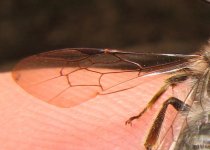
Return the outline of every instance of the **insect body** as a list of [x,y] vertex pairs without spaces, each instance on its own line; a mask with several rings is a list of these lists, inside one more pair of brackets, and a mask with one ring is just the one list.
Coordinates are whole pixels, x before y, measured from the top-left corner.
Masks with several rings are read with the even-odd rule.
[[203,52],[201,54],[200,59],[196,58],[196,61],[189,66],[188,67],[191,71],[192,72],[189,76],[195,75],[196,78],[194,78],[194,84],[192,88],[192,93],[191,97],[192,103],[190,110],[188,113],[186,126],[183,130],[178,141],[177,147],[174,149],[193,150],[205,150],[210,149],[210,141],[209,143],[210,137],[209,139],[210,131],[210,121],[209,123],[210,111],[209,107],[210,105],[210,96],[209,98],[210,93],[209,92],[210,84],[209,80],[210,76],[210,66],[209,68],[210,60],[210,47],[207,46]]
[[[148,103],[146,107],[138,114],[130,118],[126,122],[126,124],[131,124],[133,120],[138,119],[151,107],[155,104],[159,97],[165,93],[169,87],[175,87],[187,80],[191,80],[191,89],[184,101],[172,96],[163,103],[156,118],[153,123],[145,142],[145,148],[148,150],[152,150],[157,148],[156,146],[167,109],[169,105],[173,106],[178,112],[182,112],[185,117],[187,118],[185,126],[176,145],[175,149],[182,149],[186,150],[195,149],[210,149],[209,138],[210,133],[209,130],[209,117],[210,111],[208,111],[210,90],[208,90],[210,86],[209,77],[210,79],[210,47],[206,47],[201,53],[193,55],[171,54],[164,54],[127,52],[118,50],[102,49],[80,48],[76,48],[51,51],[31,56],[20,61],[15,67],[12,74],[15,81],[29,93],[50,104],[60,107],[71,107],[79,104],[97,95],[110,94],[117,92],[120,92],[140,85],[137,83],[131,83],[132,80],[148,76],[154,76],[158,74],[169,74],[170,78],[166,79],[164,84]],[[115,82],[108,85],[109,79],[117,76]],[[185,102],[186,98],[191,100],[191,105]],[[89,81],[89,76],[94,77],[95,81]],[[148,63],[147,61],[148,57],[155,61]],[[70,93],[71,97],[66,97],[65,93]],[[54,84],[54,80],[59,81],[60,84]],[[78,90],[85,94],[76,94]],[[46,74],[46,69],[50,70]],[[47,95],[46,92],[52,93]],[[50,71],[52,67],[54,71]]]

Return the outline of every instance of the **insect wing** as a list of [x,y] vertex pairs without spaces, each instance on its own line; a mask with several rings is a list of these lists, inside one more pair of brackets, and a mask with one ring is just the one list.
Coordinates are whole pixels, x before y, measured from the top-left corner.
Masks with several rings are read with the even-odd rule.
[[[20,61],[15,67],[12,74],[15,81],[25,90],[29,93],[42,100],[59,107],[71,107],[91,99],[99,95],[108,94],[123,91],[137,86],[141,84],[140,77],[151,72],[159,70],[167,70],[166,68],[174,67],[171,62],[171,61],[180,63],[180,57],[168,57],[152,55],[152,56],[139,53],[128,52],[128,53],[116,50],[96,49],[80,48],[82,49],[66,49],[51,51],[28,57]],[[170,63],[166,62],[165,65],[165,69],[161,61],[166,61],[167,57]],[[153,60],[153,65],[150,60]]]

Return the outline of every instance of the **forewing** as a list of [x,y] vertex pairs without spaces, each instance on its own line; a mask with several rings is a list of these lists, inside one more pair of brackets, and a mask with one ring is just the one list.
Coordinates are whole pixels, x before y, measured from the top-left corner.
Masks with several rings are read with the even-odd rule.
[[95,97],[98,95],[109,94],[126,90],[141,85],[139,78],[152,72],[164,72],[175,68],[182,63],[182,68],[184,65],[184,60],[179,57],[173,56],[174,57],[155,55],[151,55],[139,53],[125,52],[116,50],[98,49],[93,49],[83,48],[79,49],[75,48],[76,49],[66,49],[51,51],[28,57],[20,61],[15,67],[12,73],[14,79],[21,87],[32,95],[42,100],[59,107],[72,107]]

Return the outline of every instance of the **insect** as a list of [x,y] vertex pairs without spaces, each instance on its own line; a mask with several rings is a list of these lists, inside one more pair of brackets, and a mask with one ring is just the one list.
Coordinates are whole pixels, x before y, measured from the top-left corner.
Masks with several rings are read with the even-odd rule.
[[[173,88],[187,81],[190,81],[190,90],[185,99],[180,100],[176,97],[170,97],[162,104],[149,132],[144,145],[147,150],[155,150],[156,146],[164,119],[168,106],[172,106],[178,112],[186,117],[186,124],[181,133],[175,145],[175,149],[182,149],[186,150],[197,149],[210,149],[209,138],[209,124],[210,112],[208,108],[210,91],[209,92],[210,84],[209,80],[210,76],[210,44],[197,54],[190,55],[176,54],[164,54],[148,53],[128,52],[119,50],[109,49],[79,48],[68,48],[60,50],[56,50],[42,53],[28,57],[20,61],[14,68],[12,75],[15,81],[25,90],[29,93],[50,104],[60,107],[72,107],[88,100],[96,95],[110,94],[127,90],[140,85],[131,82],[132,80],[141,78],[147,76],[155,76],[161,74],[165,74],[169,75],[162,86],[148,102],[144,109],[135,116],[131,116],[124,124],[131,124],[133,120],[140,119],[145,112],[154,105],[161,96],[171,87]],[[118,76],[113,83],[107,84],[114,76]],[[71,97],[65,97],[66,93],[70,93]],[[94,77],[95,80],[89,81],[89,77]],[[118,75],[125,75],[119,79]],[[190,104],[185,101],[190,99]],[[49,69],[47,75],[45,69]],[[59,84],[53,83],[56,80]],[[52,67],[54,71],[49,71]],[[80,91],[81,94],[75,91]]]

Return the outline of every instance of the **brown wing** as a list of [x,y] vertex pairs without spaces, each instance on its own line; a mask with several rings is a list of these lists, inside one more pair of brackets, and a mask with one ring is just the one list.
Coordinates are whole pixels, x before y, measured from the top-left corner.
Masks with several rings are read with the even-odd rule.
[[[105,94],[122,91],[139,85],[138,77],[153,72],[163,72],[175,68],[179,65],[185,66],[184,60],[178,55],[171,56],[159,54],[146,54],[131,52],[125,52],[116,50],[81,48],[70,49],[66,49],[51,51],[28,57],[20,61],[15,67],[12,73],[14,80],[25,90],[36,97],[53,105],[61,107],[72,107],[90,99],[100,94]],[[153,59],[153,63],[149,61]]]

